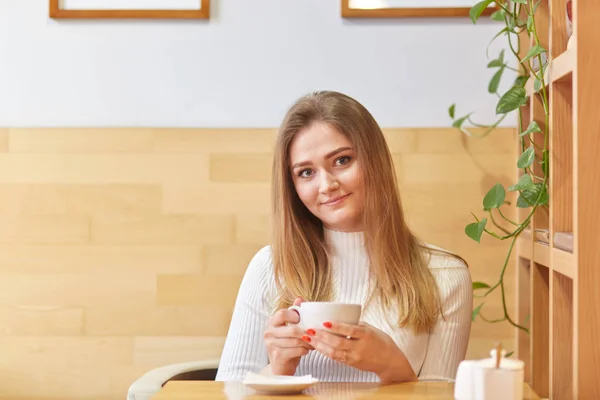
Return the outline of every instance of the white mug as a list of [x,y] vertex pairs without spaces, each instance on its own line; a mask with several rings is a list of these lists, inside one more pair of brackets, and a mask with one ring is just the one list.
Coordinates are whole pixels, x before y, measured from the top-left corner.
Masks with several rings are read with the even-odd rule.
[[298,325],[303,329],[323,329],[323,322],[343,323],[355,325],[359,323],[363,306],[359,304],[355,304],[335,302],[304,302],[297,306],[292,306],[288,309],[294,310],[299,314],[300,318]]

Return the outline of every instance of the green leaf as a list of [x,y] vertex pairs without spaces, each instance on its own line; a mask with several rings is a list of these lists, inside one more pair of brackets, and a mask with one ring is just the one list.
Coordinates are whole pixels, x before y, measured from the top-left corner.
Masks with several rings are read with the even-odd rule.
[[506,13],[504,9],[501,9],[495,12],[490,16],[491,20],[497,21],[500,22],[504,22]]
[[487,218],[483,218],[481,221],[468,224],[465,228],[465,232],[467,236],[479,243],[480,243],[481,237],[484,231],[485,227],[487,223]]
[[488,92],[491,93],[496,93],[498,89],[501,78],[504,71],[504,67],[502,67],[495,73],[490,81],[488,88]]
[[542,132],[539,126],[536,121],[532,121],[529,125],[526,131],[525,131],[518,136],[524,136],[529,134],[538,132]]
[[533,20],[534,22],[532,15],[528,16],[526,23],[527,30],[530,34],[532,32],[533,24]]
[[534,184],[530,175],[528,174],[523,174],[519,179],[518,183],[509,187],[507,191],[517,191],[530,190],[535,188]]
[[534,5],[533,9],[531,13],[531,15],[535,15],[536,12],[541,0],[538,0]]
[[540,199],[537,203],[539,205],[544,205],[548,203],[549,197],[548,199],[547,187],[542,183],[536,183],[533,189],[527,190],[522,191],[517,201],[517,207],[522,208],[527,208],[532,206],[536,204],[537,199],[540,197]]
[[532,206],[534,204],[530,204],[525,198],[522,194],[518,196],[517,203],[517,207],[520,208],[528,208]]
[[521,63],[523,63],[534,57],[546,52],[546,49],[538,44],[537,44],[531,48],[527,54],[521,61]]
[[549,175],[549,152],[548,150],[544,150],[542,156],[542,161],[540,162],[544,176],[548,177]]
[[486,57],[490,58],[489,57],[489,48],[490,46],[494,41],[496,39],[500,36],[505,33],[508,33],[508,28],[504,28],[500,31],[491,39],[486,48]]
[[472,285],[473,290],[482,289],[490,288],[491,287],[487,284],[483,282],[473,282]]
[[525,168],[531,166],[534,160],[535,156],[535,151],[532,145],[529,148],[522,153],[517,163],[518,168]]
[[[547,185],[540,182],[535,184],[536,189],[529,191],[525,191],[527,200],[530,202],[535,202],[539,194],[540,198],[537,204],[540,205],[546,205],[549,200],[549,196],[547,190]],[[528,199],[527,196],[532,196]],[[541,195],[540,194],[541,191]]]
[[458,128],[460,129],[465,121],[466,120],[467,120],[472,113],[470,113],[454,121],[452,125],[453,127]]
[[472,312],[472,321],[476,321],[475,320],[477,316],[481,310],[482,307],[484,303],[481,303],[480,305],[475,308]]
[[543,185],[542,183],[537,184],[542,188],[542,195],[540,199],[539,204],[544,205],[548,203],[549,199],[549,197],[547,189],[547,185]]
[[524,87],[529,78],[528,76],[518,76],[515,81],[514,86],[520,87]]
[[530,167],[535,159],[535,150],[533,146],[531,146],[525,150],[520,156],[517,163],[517,167],[520,168],[525,168]]
[[450,118],[454,119],[455,113],[455,104],[452,104],[449,108],[449,110],[448,110]]
[[534,83],[534,92],[539,92],[542,86],[542,81],[537,78],[535,78]]
[[504,48],[500,53],[498,58],[494,60],[491,61],[487,66],[488,68],[497,67],[503,67],[505,66],[504,55]]
[[474,5],[470,10],[469,14],[472,21],[475,24],[483,12],[489,5],[494,0],[484,0]]
[[496,114],[505,114],[509,112],[517,109],[523,105],[527,102],[526,93],[525,89],[521,87],[513,87],[505,93],[500,99],[497,105],[496,110]]
[[516,27],[515,23],[514,18],[511,17],[507,19],[507,28],[510,32],[515,33],[516,33],[514,29]]
[[505,358],[511,357],[514,353],[514,351],[513,351],[506,353]]
[[483,200],[483,206],[486,211],[490,210],[494,208],[498,208],[502,206],[504,202],[506,194],[504,187],[498,183],[492,187],[485,196]]
[[523,4],[527,4],[527,0],[512,0],[513,3]]

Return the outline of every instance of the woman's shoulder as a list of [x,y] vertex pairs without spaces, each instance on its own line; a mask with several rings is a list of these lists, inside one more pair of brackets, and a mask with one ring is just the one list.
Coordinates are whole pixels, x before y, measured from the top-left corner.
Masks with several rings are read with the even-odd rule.
[[251,258],[244,274],[244,281],[251,286],[262,292],[263,296],[269,297],[275,291],[274,268],[272,258],[272,251],[270,245],[266,245],[258,250]]
[[248,266],[248,272],[263,273],[272,273],[273,267],[272,250],[270,245],[265,245],[256,252],[252,257]]
[[459,255],[449,250],[433,244],[431,243],[424,243],[423,248],[425,253],[425,257],[428,263],[429,270],[448,269],[468,269],[467,262]]
[[268,262],[272,262],[272,249],[270,244],[267,244],[262,247],[258,250],[256,252],[253,257],[253,260],[260,261]]
[[472,284],[471,273],[465,260],[460,256],[444,248],[428,243],[425,249],[427,256],[429,269],[438,287],[444,308],[447,311],[454,307],[464,307],[466,311],[472,308]]

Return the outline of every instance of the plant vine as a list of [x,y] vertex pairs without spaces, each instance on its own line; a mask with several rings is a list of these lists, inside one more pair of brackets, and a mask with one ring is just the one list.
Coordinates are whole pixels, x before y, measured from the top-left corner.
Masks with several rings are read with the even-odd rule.
[[[517,166],[523,172],[517,183],[505,189],[502,184],[496,183],[483,198],[483,211],[487,217],[479,218],[472,212],[475,221],[465,226],[465,233],[472,239],[480,243],[482,235],[486,234],[500,241],[509,240],[510,244],[497,281],[491,285],[483,282],[473,282],[473,291],[485,291],[477,298],[484,298],[499,289],[501,294],[503,317],[492,319],[483,316],[482,309],[485,299],[472,311],[472,319],[480,318],[488,323],[497,323],[505,321],[528,334],[527,321],[519,322],[512,318],[508,310],[506,302],[505,274],[516,242],[519,236],[529,225],[534,214],[538,208],[548,206],[549,151],[548,146],[549,109],[548,96],[544,74],[547,67],[547,50],[541,45],[535,16],[540,0],[483,0],[470,9],[471,20],[476,24],[485,9],[495,4],[499,10],[490,15],[492,20],[504,23],[504,27],[495,35],[490,44],[500,37],[506,36],[508,42],[508,46],[517,63],[517,67],[510,66],[505,58],[505,51],[501,50],[497,58],[490,61],[487,67],[496,70],[488,85],[488,92],[499,96],[496,108],[497,119],[492,125],[479,124],[472,120],[470,113],[455,119],[455,104],[450,106],[448,112],[453,121],[452,126],[470,136],[482,138],[490,133],[511,113],[516,111],[518,115],[518,125],[521,148],[521,154],[517,161]],[[520,109],[527,103],[529,95],[539,97],[545,114],[542,128],[536,121],[532,121],[525,130],[523,126],[523,117]],[[528,215],[520,222],[510,220],[502,211],[502,207],[511,204],[505,200],[507,192],[519,192],[516,207],[529,210]],[[498,93],[501,80],[506,70],[519,72],[512,86],[502,94]],[[521,44],[520,35],[526,35],[532,44],[526,55],[521,57]],[[464,126],[466,122],[477,128],[486,128],[483,134],[477,135]],[[530,78],[533,78],[533,93],[527,93],[526,87]],[[536,174],[533,167],[536,162],[540,164],[541,173]],[[501,226],[497,218],[509,224],[509,228]],[[486,54],[490,53],[488,44]]]

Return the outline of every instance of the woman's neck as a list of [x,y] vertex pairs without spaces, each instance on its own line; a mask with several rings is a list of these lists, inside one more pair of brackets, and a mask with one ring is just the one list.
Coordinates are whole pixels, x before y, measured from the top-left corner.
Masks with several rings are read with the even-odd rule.
[[349,256],[363,256],[365,252],[364,243],[364,236],[363,232],[348,232],[340,231],[324,228],[324,234],[325,240],[331,251],[333,256],[345,258]]

